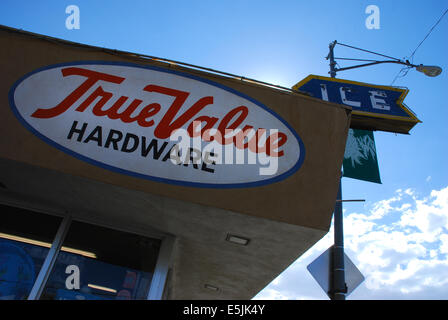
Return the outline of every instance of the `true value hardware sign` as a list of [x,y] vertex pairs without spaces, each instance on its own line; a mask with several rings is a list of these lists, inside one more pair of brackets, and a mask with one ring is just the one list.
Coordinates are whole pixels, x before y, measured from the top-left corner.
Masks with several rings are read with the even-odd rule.
[[47,66],[33,71],[19,79],[11,88],[9,94],[10,105],[15,115],[28,130],[47,143],[69,154],[92,164],[120,173],[161,182],[200,187],[246,187],[263,185],[282,180],[299,170],[305,158],[305,147],[300,137],[288,123],[268,107],[248,96],[233,89],[204,78],[178,71],[151,66],[144,66],[121,62],[84,61]]

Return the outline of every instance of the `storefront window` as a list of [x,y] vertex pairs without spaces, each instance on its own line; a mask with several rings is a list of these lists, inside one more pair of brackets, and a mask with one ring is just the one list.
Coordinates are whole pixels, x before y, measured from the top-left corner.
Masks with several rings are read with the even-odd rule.
[[0,299],[5,300],[16,300],[27,299],[36,278],[40,270],[50,248],[62,219],[57,217],[8,206],[0,205],[1,218],[0,227]]
[[44,290],[41,299],[73,300],[108,299],[147,299],[148,294],[160,246],[160,240],[147,238],[137,235],[109,229],[80,222],[73,221],[70,228]]
[[[67,234],[53,266],[44,268],[43,272],[50,272],[40,299],[74,300],[107,299],[147,299],[161,244],[161,240],[109,229],[76,221],[72,221]],[[1,218],[0,229],[0,300],[14,300],[27,299],[48,254],[63,218],[8,206],[0,205]]]

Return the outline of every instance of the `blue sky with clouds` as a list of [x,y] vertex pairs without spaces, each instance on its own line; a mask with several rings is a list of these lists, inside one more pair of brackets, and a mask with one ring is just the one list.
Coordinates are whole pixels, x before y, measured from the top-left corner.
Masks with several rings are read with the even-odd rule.
[[[290,87],[310,74],[328,76],[328,44],[333,40],[400,58],[408,58],[448,7],[448,0],[369,1],[357,0],[335,1],[190,0],[186,1],[102,1],[98,0],[42,1],[2,0],[0,4],[0,24],[77,42],[182,61],[284,86]],[[448,85],[448,13],[418,49],[412,59],[415,64],[439,65],[445,70],[438,78],[430,78],[412,69],[405,76],[397,78],[393,85],[407,87],[410,91],[405,101],[422,122],[412,129],[410,136],[375,131],[375,138],[382,184],[377,184],[343,178],[343,199],[366,199],[365,203],[344,204],[344,221],[346,252],[367,279],[351,294],[350,299],[448,299],[448,128],[448,100],[446,96]],[[327,299],[326,295],[306,270],[306,266],[332,244],[332,229],[326,236],[259,294],[257,298],[282,299]],[[336,77],[352,80],[390,86],[401,69],[400,65],[387,64],[341,72]],[[80,30],[69,30],[64,26],[67,15],[64,11],[68,5],[77,5],[80,10]],[[369,29],[365,26],[367,6],[374,4],[380,9],[379,29]],[[334,55],[355,58],[377,58],[338,45]],[[350,63],[338,62],[342,68]]]

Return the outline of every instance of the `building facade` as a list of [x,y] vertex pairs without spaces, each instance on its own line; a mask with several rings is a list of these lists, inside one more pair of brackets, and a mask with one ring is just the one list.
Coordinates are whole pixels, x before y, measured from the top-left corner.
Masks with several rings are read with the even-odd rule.
[[[0,299],[250,299],[328,232],[337,192],[346,138],[350,123],[351,109],[292,91],[282,90],[237,78],[135,54],[74,43],[1,26],[0,31],[1,98],[0,131]],[[180,145],[187,139],[189,146]]]

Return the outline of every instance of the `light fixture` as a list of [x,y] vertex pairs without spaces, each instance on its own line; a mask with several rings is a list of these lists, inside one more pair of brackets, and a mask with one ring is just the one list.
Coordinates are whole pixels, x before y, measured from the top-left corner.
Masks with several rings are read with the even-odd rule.
[[442,68],[438,66],[427,66],[420,64],[422,65],[417,66],[416,69],[418,71],[423,73],[428,76],[433,77],[435,77],[442,73]]
[[108,292],[113,293],[117,293],[117,290],[101,286],[93,284],[88,284],[87,286],[91,288],[99,290]]
[[[23,237],[2,233],[0,231],[0,238],[2,238],[19,242],[21,242],[29,244],[48,248],[51,248],[51,243],[35,240]],[[96,254],[94,253],[76,249],[68,247],[62,246],[61,251],[67,252],[91,258],[97,258]]]
[[234,235],[230,234],[227,234],[226,241],[228,241],[232,243],[244,246],[246,246],[249,244],[250,240],[250,239],[239,236]]
[[205,288],[209,290],[217,292],[218,290],[219,292],[219,288],[215,286],[209,284],[205,284],[204,287]]
[[76,249],[68,247],[62,246],[61,249],[61,251],[67,252],[75,254],[84,256],[90,258],[96,259],[97,257],[95,253],[90,252]]

